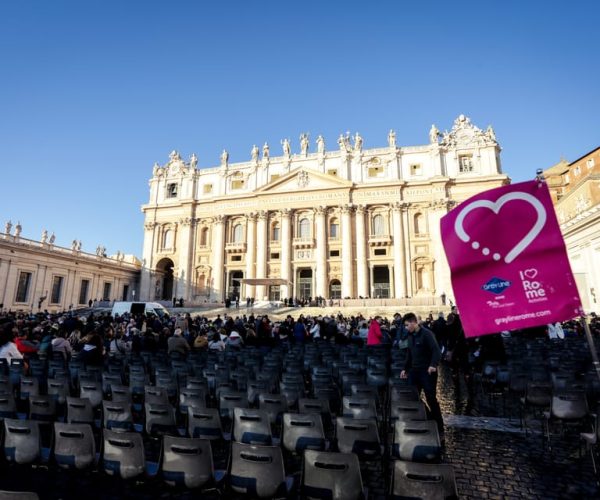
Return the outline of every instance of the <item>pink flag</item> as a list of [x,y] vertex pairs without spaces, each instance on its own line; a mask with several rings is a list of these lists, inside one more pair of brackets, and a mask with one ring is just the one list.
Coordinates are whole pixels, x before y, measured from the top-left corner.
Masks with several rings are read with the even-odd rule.
[[530,181],[493,189],[475,196],[460,204],[441,219],[441,233],[452,276],[452,285],[466,335],[470,337],[568,320],[582,314],[581,303],[547,186],[537,181]]

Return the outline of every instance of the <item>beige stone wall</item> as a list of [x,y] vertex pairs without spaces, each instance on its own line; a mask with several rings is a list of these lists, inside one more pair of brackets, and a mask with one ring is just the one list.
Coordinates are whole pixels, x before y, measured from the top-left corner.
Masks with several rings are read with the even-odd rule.
[[[14,236],[0,232],[0,301],[5,309],[29,311],[37,312],[39,300],[45,297],[41,305],[41,310],[47,309],[52,312],[63,311],[71,308],[86,307],[89,299],[102,300],[105,290],[105,284],[110,284],[109,300],[123,300],[126,291],[126,300],[132,300],[134,291],[139,295],[140,265],[132,262],[120,255],[116,258],[102,257],[80,251],[73,250]],[[20,298],[18,292],[20,277],[24,277],[24,273],[29,273],[28,286]],[[80,303],[82,280],[88,280],[88,290],[82,303]],[[53,299],[53,288],[58,278],[62,278],[60,290]]]

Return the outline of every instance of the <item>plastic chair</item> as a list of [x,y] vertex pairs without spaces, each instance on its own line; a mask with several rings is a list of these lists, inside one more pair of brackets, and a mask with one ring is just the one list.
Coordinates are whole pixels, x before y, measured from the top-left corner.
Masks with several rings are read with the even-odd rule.
[[39,460],[41,455],[41,448],[39,424],[37,421],[27,420],[4,419],[4,453],[7,461],[21,465],[26,464],[31,464]]
[[193,438],[199,438],[211,440],[221,440],[223,437],[223,431],[218,409],[213,408],[197,407],[188,407],[188,435]]
[[271,428],[268,414],[265,410],[261,410],[242,408],[234,408],[233,429],[232,437],[234,441],[246,444],[264,445],[268,446],[272,444]]
[[56,418],[56,402],[52,396],[29,395],[29,419],[34,420],[48,422],[53,422]]
[[133,416],[130,403],[126,402],[112,401],[103,401],[102,405],[103,415],[103,427],[110,430],[119,430],[132,431],[134,427]]
[[81,398],[67,397],[67,423],[80,424],[86,423],[94,425],[94,410],[88,398]]
[[145,405],[145,430],[149,435],[166,434],[176,434],[177,431],[176,426],[175,410],[169,403],[161,404],[150,403],[146,402]]
[[0,418],[2,419],[9,418],[7,419],[15,418],[17,411],[16,402],[12,393],[0,393]]
[[57,404],[62,405],[66,404],[66,399],[69,395],[69,387],[68,383],[64,380],[54,378],[49,378],[47,382],[48,388],[48,395],[53,397]]
[[219,398],[219,412],[222,418],[226,418],[233,419],[233,411],[235,407],[244,408],[248,408],[248,401],[247,394],[243,392],[236,392],[232,391],[227,393],[221,394]]
[[97,381],[85,381],[80,378],[80,398],[87,398],[90,402],[93,408],[97,408],[101,406],[103,399],[102,383]]
[[346,396],[343,399],[343,416],[359,419],[364,419],[377,418],[376,400],[369,398]]
[[287,409],[287,399],[282,395],[274,395],[266,393],[259,393],[259,408],[267,412],[270,424],[274,424],[281,420],[281,416]]
[[130,479],[138,477],[144,474],[145,470],[145,460],[143,440],[141,434],[133,432],[119,432],[106,429],[103,432],[102,468],[106,474],[113,476],[118,476],[124,479]]
[[356,500],[364,498],[363,486],[358,455],[345,453],[337,453],[309,450],[305,450],[304,455],[304,461],[302,483],[302,492],[307,498],[342,500]]
[[57,421],[54,425],[54,459],[57,465],[62,468],[67,469],[85,470],[93,467],[96,459],[95,452],[95,442],[92,427],[88,424],[75,424],[59,423]]
[[282,431],[284,448],[291,452],[296,452],[308,449],[317,450],[324,450],[326,446],[325,437],[321,418],[319,414],[312,413],[308,414],[298,414],[284,413],[283,418],[283,429]]
[[210,441],[198,439],[164,436],[162,448],[162,457],[160,471],[165,483],[170,486],[191,489],[202,488],[210,484],[214,479],[213,459]]
[[440,438],[436,422],[432,421],[399,421],[395,422],[394,428],[393,455],[402,460],[427,463],[438,462],[441,457],[441,447]]
[[457,489],[454,471],[452,465],[440,464],[426,464],[396,460],[394,464],[391,483],[390,494],[390,499],[394,500],[415,499],[420,499],[427,500],[432,499],[449,500],[458,499]]
[[343,417],[336,418],[336,437],[337,449],[343,453],[355,453],[361,458],[371,458],[381,455],[381,447],[376,419],[358,419]]
[[261,498],[287,498],[288,491],[281,448],[274,446],[261,446],[245,444],[234,442],[231,449],[231,457],[229,471],[229,480],[231,488],[235,493]]
[[422,421],[427,419],[426,409],[424,403],[421,401],[399,401],[397,402],[392,402],[390,408],[390,416],[391,420],[405,420]]
[[193,406],[199,407],[206,406],[206,391],[202,388],[190,388],[186,387],[186,388],[181,389],[179,396],[179,408],[182,414],[187,414],[188,407]]

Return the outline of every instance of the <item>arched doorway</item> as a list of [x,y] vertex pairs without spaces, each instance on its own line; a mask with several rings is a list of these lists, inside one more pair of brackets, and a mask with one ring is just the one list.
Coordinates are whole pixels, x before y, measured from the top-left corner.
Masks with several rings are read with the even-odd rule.
[[232,271],[229,273],[228,292],[228,296],[231,300],[235,300],[235,299],[240,297],[241,291],[241,284],[240,280],[244,278],[243,271]]
[[312,296],[312,286],[313,274],[312,269],[298,269],[297,288],[297,298],[301,300],[303,299],[307,299]]
[[155,300],[166,300],[171,301],[173,297],[173,292],[174,274],[173,272],[174,264],[172,260],[168,258],[163,258],[156,264],[155,279]]
[[341,299],[341,283],[339,280],[335,279],[331,281],[329,287],[329,298],[332,299]]

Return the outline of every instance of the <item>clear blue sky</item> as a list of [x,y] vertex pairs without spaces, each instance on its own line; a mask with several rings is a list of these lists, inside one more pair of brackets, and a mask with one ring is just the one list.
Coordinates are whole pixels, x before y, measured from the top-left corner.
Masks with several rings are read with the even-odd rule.
[[154,161],[164,163],[173,148],[186,157],[196,151],[200,167],[216,165],[222,148],[229,149],[231,162],[248,160],[251,146],[268,141],[278,153],[280,139],[289,136],[296,151],[300,132],[310,131],[313,151],[316,134],[323,134],[330,148],[341,131],[361,132],[365,147],[383,146],[389,129],[396,129],[399,145],[425,144],[432,123],[445,130],[461,112],[482,128],[492,123],[501,144],[503,167],[515,181],[533,177],[536,168],[546,168],[564,157],[572,160],[600,144],[597,121],[600,115],[599,6],[597,2],[486,1],[472,2],[375,1],[371,2],[192,1],[4,0],[0,5],[0,167],[3,190],[0,199],[0,222],[21,220],[24,236],[38,239],[43,228],[56,232],[58,244],[69,246],[73,238],[82,239],[84,250],[92,251],[103,243],[110,254],[119,250],[141,255],[143,228],[140,207],[148,198],[148,182]]

